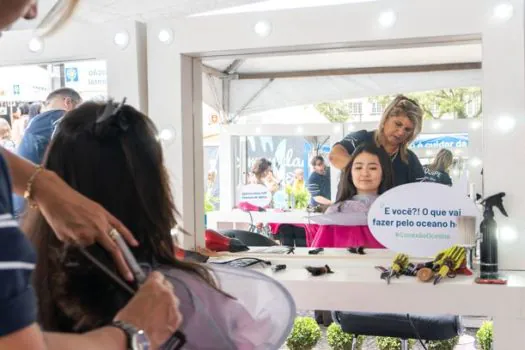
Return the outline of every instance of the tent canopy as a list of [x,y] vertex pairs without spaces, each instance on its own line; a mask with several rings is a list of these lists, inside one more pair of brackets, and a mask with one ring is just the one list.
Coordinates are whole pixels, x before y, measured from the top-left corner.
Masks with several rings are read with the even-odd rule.
[[304,53],[281,56],[251,57],[239,59],[207,59],[203,61],[204,71],[203,98],[206,103],[232,117],[247,115],[274,109],[337,100],[450,88],[480,86],[482,77],[481,64],[481,44],[477,42],[464,42],[437,46],[357,50],[349,51]]

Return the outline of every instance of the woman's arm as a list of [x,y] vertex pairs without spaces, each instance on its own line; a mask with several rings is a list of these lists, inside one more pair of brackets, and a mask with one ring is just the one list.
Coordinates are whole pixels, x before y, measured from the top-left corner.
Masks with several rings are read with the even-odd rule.
[[53,333],[44,333],[45,344],[49,350],[71,350],[74,343],[74,349],[79,350],[104,349],[111,350],[125,350],[127,347],[127,338],[123,331],[115,327],[105,327],[80,335],[75,334]]

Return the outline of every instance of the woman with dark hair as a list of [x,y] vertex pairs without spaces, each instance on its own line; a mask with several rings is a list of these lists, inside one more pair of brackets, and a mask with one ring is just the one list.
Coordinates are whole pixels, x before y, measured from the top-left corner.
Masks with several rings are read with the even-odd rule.
[[251,172],[253,176],[252,183],[261,184],[267,187],[269,191],[273,194],[279,190],[279,183],[275,177],[273,173],[271,160],[270,161],[265,158],[260,158],[255,161],[252,168]]
[[[176,211],[170,191],[168,175],[163,163],[162,147],[157,140],[157,131],[150,119],[130,106],[122,104],[87,102],[67,114],[61,121],[47,152],[44,163],[45,167],[55,172],[77,191],[102,205],[136,234],[140,247],[131,249],[137,259],[149,269],[161,270],[173,284],[181,303],[181,310],[184,320],[181,328],[188,337],[185,349],[255,349],[268,349],[259,344],[268,342],[270,336],[264,331],[255,336],[248,337],[249,331],[255,327],[261,329],[259,317],[264,317],[268,329],[274,324],[268,314],[250,315],[245,306],[217,287],[216,274],[221,272],[203,265],[180,261],[173,256],[171,229],[176,226]],[[130,295],[111,280],[95,266],[77,249],[61,242],[39,212],[33,210],[24,222],[24,226],[37,250],[38,256],[34,279],[34,287],[38,296],[39,316],[42,327],[49,331],[80,332],[89,330],[111,323],[116,312],[127,303]],[[110,255],[101,247],[97,245],[88,248],[89,252],[116,274],[116,268]],[[284,294],[275,291],[277,296]]]

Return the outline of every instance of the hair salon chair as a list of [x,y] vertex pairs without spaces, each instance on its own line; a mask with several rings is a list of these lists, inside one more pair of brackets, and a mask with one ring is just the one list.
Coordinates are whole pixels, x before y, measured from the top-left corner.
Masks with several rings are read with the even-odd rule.
[[452,315],[420,315],[377,313],[345,312],[335,311],[332,314],[334,322],[338,323],[344,332],[354,334],[352,349],[356,349],[358,335],[400,338],[401,342],[401,350],[408,350],[408,339],[421,339],[422,341],[441,340],[447,340],[459,335],[463,332],[463,328],[461,324],[461,317]]
[[251,232],[242,230],[221,230],[220,233],[228,237],[237,239],[247,246],[274,246],[279,245],[275,241],[269,238],[258,233]]

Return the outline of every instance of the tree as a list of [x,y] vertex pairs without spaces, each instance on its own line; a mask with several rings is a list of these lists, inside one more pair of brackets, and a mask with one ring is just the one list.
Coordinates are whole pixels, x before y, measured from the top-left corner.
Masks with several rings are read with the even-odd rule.
[[[476,99],[481,98],[481,89],[477,88],[456,88],[452,89],[445,89],[432,91],[407,94],[408,97],[417,100],[424,112],[424,119],[438,119],[447,114],[452,114],[455,118],[460,119],[468,118],[467,107],[470,103],[474,103]],[[385,106],[396,96],[378,96],[368,99],[372,102],[377,102]],[[481,102],[478,109],[472,117],[476,118],[480,116],[482,112]]]
[[331,123],[341,123],[346,122],[350,118],[350,114],[351,110],[348,101],[335,101],[333,102],[326,102],[320,103],[315,106],[316,110],[328,119]]

